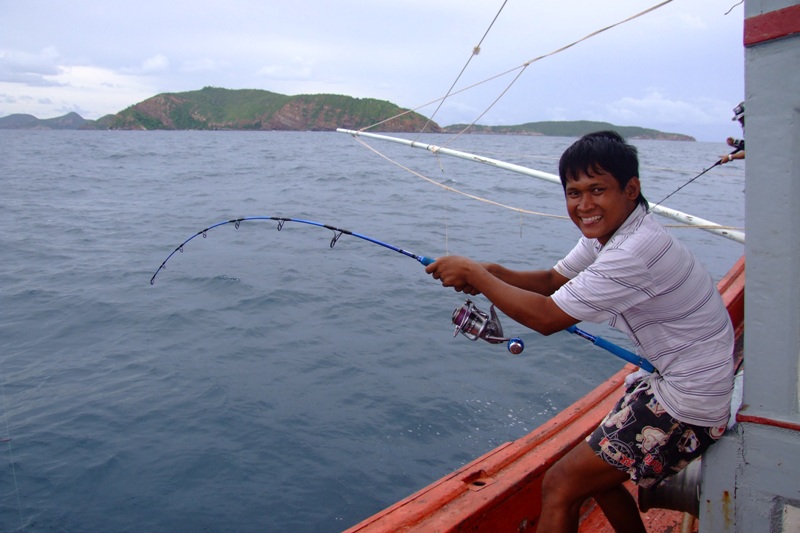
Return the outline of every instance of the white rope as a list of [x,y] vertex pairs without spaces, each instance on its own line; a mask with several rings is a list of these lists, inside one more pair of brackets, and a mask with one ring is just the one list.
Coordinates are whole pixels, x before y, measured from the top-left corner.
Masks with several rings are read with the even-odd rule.
[[597,30],[579,39],[557,49],[529,60],[518,66],[456,91],[450,91],[444,96],[424,104],[397,114],[377,123],[359,130],[364,131],[374,128],[391,120],[419,110],[438,102],[440,107],[444,100],[453,95],[461,93],[519,70],[520,71],[498,97],[468,126],[454,137],[455,139],[471,127],[492,108],[519,78],[524,70],[533,63],[562,52],[578,44],[613,28],[628,22],[651,12],[664,6],[674,0],[666,0],[630,17],[613,24]]
[[551,52],[527,61],[520,66],[507,72],[509,73],[519,69],[520,71],[493,102],[477,117],[467,126],[446,143],[445,146],[456,139],[467,131],[473,126],[494,107],[497,103],[518,80],[526,69],[533,63],[562,52],[580,43],[622,24],[626,23],[653,11],[671,2],[673,0],[665,0],[665,1],[628,18],[595,31],[587,35],[580,39]]
[[437,107],[428,119],[426,123],[417,134],[418,136],[422,134],[430,123],[431,123],[445,101],[453,90],[473,58],[480,53],[482,43],[485,39],[504,8],[508,0],[505,0],[477,45],[473,49],[469,58],[447,92],[447,93],[440,101]]
[[410,173],[430,183],[448,191],[485,203],[520,213],[558,219],[569,219],[569,217],[562,215],[558,215],[528,210],[508,205],[462,191],[446,185],[422,174],[396,161],[384,154],[365,142],[360,137],[354,136],[354,139],[366,148],[389,162]]
[[[394,165],[430,183],[447,191],[462,195],[471,199],[489,204],[498,207],[510,210],[518,213],[557,219],[569,220],[568,216],[539,212],[512,206],[465,192],[455,188],[446,185],[405,166],[369,145],[360,136],[353,136],[354,139],[367,149]],[[743,231],[744,228],[735,226],[727,226],[714,224],[702,225],[669,224],[663,226],[668,228],[687,229],[706,229]],[[522,229],[522,218],[520,218],[520,233]]]

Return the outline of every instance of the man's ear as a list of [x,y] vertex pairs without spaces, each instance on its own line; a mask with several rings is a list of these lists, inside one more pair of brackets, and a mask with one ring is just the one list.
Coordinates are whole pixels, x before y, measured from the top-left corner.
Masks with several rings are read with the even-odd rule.
[[640,182],[638,177],[634,177],[629,180],[624,189],[626,197],[632,200],[636,200],[639,196],[641,191],[641,187]]

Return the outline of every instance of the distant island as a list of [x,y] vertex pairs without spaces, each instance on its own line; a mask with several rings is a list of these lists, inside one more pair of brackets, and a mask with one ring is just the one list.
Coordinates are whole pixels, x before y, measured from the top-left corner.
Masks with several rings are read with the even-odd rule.
[[662,132],[657,130],[633,126],[620,126],[605,122],[589,121],[542,121],[510,126],[490,126],[459,124],[447,126],[440,129],[444,133],[458,133],[467,128],[466,133],[555,136],[570,137],[578,137],[591,132],[603,130],[614,130],[624,137],[630,139],[670,140],[681,141],[697,141],[693,137],[683,134]]
[[[58,118],[40,119],[28,114],[14,114],[0,118],[0,129],[99,130],[220,130],[333,131],[337,128],[360,129],[380,123],[373,131],[392,132],[416,132],[449,133],[462,132],[468,125],[453,125],[442,127],[418,113],[404,109],[388,101],[329,94],[288,96],[263,90],[249,89],[234,90],[214,87],[206,87],[197,91],[159,94],[114,114],[107,115],[96,120],[88,120],[73,112]],[[530,122],[513,126],[470,126],[466,133],[486,134],[529,135],[577,137],[586,133],[603,129],[614,129],[626,138],[641,139],[695,141],[691,136],[631,126],[619,126],[602,122],[580,121]]]

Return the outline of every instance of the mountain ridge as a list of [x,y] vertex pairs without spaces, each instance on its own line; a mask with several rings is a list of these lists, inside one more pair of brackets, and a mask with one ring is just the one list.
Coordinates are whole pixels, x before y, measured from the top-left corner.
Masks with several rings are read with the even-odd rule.
[[175,93],[162,93],[130,106],[115,114],[110,114],[95,120],[85,119],[75,112],[49,119],[39,119],[29,114],[13,114],[0,118],[0,129],[102,130],[111,129],[134,130],[231,130],[334,131],[338,128],[359,129],[380,124],[372,130],[387,132],[413,132],[450,133],[531,135],[577,137],[589,132],[604,129],[614,129],[626,138],[641,139],[695,141],[691,136],[632,126],[619,126],[604,122],[580,121],[556,121],[532,122],[516,125],[494,126],[457,124],[441,127],[421,114],[404,109],[388,101],[331,94],[301,95],[290,96],[259,89],[227,89],[215,87],[205,87],[201,90]]

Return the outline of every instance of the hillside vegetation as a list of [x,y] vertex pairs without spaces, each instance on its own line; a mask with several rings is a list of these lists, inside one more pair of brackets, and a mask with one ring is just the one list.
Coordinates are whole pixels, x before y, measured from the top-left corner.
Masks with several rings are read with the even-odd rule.
[[[358,129],[370,126],[395,115],[402,114],[405,110],[387,101],[330,94],[289,96],[262,90],[234,90],[207,87],[197,91],[161,94],[134,105],[116,114],[106,123],[101,125],[114,129],[179,130],[288,130],[331,131],[339,127]],[[429,121],[418,113],[410,112],[381,125],[379,130],[394,132],[418,132]],[[438,124],[431,123],[425,131],[440,132]]]
[[0,129],[44,129],[51,130],[74,129],[79,129],[87,123],[87,120],[82,118],[79,114],[72,112],[62,116],[49,119],[41,119],[29,114],[14,114],[0,118]]
[[[250,89],[235,90],[213,87],[206,87],[196,91],[159,94],[111,115],[107,115],[97,120],[87,120],[74,113],[51,119],[39,119],[31,115],[15,114],[0,118],[0,129],[113,129],[136,130],[267,130],[290,131],[333,131],[337,128],[360,129],[379,124],[371,131],[394,132],[410,132],[459,133],[468,125],[456,124],[443,128],[416,112],[410,112],[388,101],[329,94],[303,95],[290,96],[264,90]],[[694,137],[633,126],[619,126],[604,122],[580,121],[549,121],[500,126],[472,125],[466,133],[577,137],[593,131],[612,129],[629,139],[645,139],[695,141]]]

